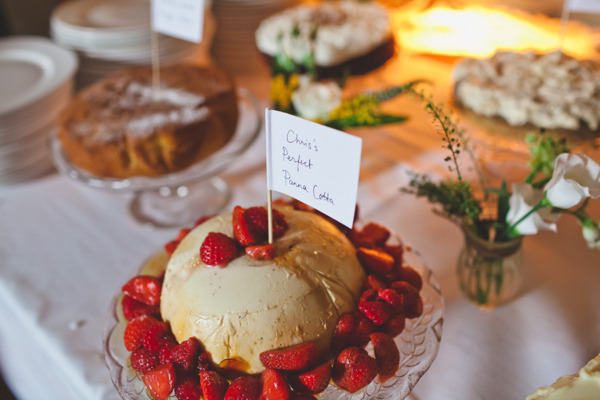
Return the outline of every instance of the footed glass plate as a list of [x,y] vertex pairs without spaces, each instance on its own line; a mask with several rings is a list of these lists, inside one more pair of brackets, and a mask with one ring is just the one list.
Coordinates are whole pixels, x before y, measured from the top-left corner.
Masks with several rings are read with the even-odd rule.
[[[400,351],[400,366],[393,377],[382,383],[377,376],[366,388],[354,393],[349,393],[330,383],[327,389],[316,397],[321,400],[342,400],[377,399],[400,400],[406,398],[423,375],[430,367],[437,355],[441,339],[444,311],[444,303],[438,283],[433,273],[424,263],[416,251],[405,245],[404,264],[418,271],[423,279],[423,286],[421,293],[424,305],[424,312],[419,318],[406,320],[405,330],[394,339]],[[151,399],[139,375],[134,371],[129,362],[129,352],[124,348],[123,335],[127,322],[121,311],[122,294],[118,293],[114,298],[108,311],[104,324],[103,347],[106,364],[110,372],[112,381],[121,397],[128,400],[147,400]],[[167,253],[161,252],[151,257],[138,269],[137,274],[158,275],[164,271],[168,258]],[[373,349],[371,343],[365,349],[373,356]],[[390,244],[398,244],[401,239],[395,238]],[[177,399],[173,393],[169,399]]]

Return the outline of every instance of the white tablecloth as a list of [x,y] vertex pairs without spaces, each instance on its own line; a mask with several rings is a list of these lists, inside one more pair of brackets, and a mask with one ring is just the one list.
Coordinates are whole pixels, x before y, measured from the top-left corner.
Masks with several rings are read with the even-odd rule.
[[[461,296],[455,276],[455,263],[463,241],[459,228],[431,213],[428,203],[398,191],[407,181],[406,170],[412,166],[423,172],[444,174],[445,169],[439,141],[415,99],[404,99],[405,111],[413,117],[409,123],[398,127],[358,132],[365,142],[358,200],[365,219],[377,221],[399,232],[420,251],[440,282],[446,303],[446,311],[442,341],[438,357],[414,390],[412,397],[419,399],[521,399],[540,386],[549,384],[561,375],[574,372],[600,351],[600,253],[586,248],[577,223],[566,218],[559,223],[559,233],[545,232],[524,240],[525,260],[528,276],[525,293],[511,304],[489,312],[479,311]],[[115,194],[85,187],[62,176],[52,175],[34,182],[0,189],[0,362],[5,379],[19,399],[119,399],[104,364],[101,347],[104,319],[112,298],[146,257],[176,235],[176,230],[149,230],[135,223],[127,212],[131,195]],[[228,209],[237,204],[248,206],[265,203],[264,142],[262,137],[223,177],[235,189]],[[424,61],[422,65],[403,72],[395,79],[404,81],[440,68],[432,61]],[[448,77],[438,80],[440,90],[447,89]],[[382,81],[364,79],[361,84],[376,85]],[[600,204],[595,204],[591,211],[599,218]],[[383,75],[395,72],[388,68]]]

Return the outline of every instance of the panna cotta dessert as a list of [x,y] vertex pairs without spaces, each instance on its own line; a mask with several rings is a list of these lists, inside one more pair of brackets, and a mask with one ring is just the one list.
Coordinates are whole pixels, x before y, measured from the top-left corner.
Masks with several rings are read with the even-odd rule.
[[600,354],[588,362],[577,374],[563,376],[550,386],[542,387],[538,389],[526,398],[526,400],[597,400],[600,396]]
[[199,339],[215,364],[220,366],[225,360],[234,359],[247,367],[244,372],[257,373],[266,369],[258,358],[261,352],[307,342],[316,344],[321,354],[327,354],[339,315],[356,310],[366,275],[357,257],[355,247],[334,225],[317,214],[299,211],[289,207],[279,208],[289,226],[283,235],[274,241],[274,258],[266,260],[256,260],[245,254],[234,259],[223,268],[207,265],[202,261],[199,250],[209,233],[218,232],[234,238],[232,212],[214,217],[189,232],[179,244],[169,260],[164,280],[160,305],[162,319],[169,323],[176,340],[180,343],[192,337]]

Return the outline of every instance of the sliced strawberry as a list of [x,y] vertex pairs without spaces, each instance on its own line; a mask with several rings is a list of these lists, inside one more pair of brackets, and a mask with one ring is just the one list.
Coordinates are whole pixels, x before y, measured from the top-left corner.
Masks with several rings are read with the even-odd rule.
[[381,326],[381,330],[389,335],[394,338],[402,332],[405,326],[405,317],[403,313],[399,313],[389,319],[386,323]]
[[159,345],[160,347],[158,354],[160,364],[163,365],[172,362],[172,350],[177,344],[173,338],[169,337],[166,337],[161,340]]
[[380,280],[376,275],[370,274],[372,275],[368,275],[365,284],[365,289],[375,289],[384,288],[386,287],[384,282]]
[[319,393],[325,390],[329,384],[331,377],[331,366],[328,361],[313,369],[299,374],[293,374],[288,376],[289,382],[293,389],[301,392],[305,392],[315,394]]
[[364,248],[375,248],[375,243],[371,239],[360,232],[353,228],[345,233],[352,244],[357,248],[363,247]]
[[297,345],[276,350],[272,350],[263,352],[259,355],[260,360],[265,367],[274,369],[292,371],[299,371],[310,367],[318,361],[319,357],[317,346],[309,342],[305,342]]
[[175,388],[175,393],[178,400],[199,400],[202,394],[200,387],[199,381],[197,376],[191,375],[186,375],[182,377],[178,377],[177,382]]
[[355,330],[356,330],[355,324],[355,320],[353,315],[349,313],[346,313],[341,315],[338,319],[332,338],[331,344],[331,348],[336,352],[340,351],[343,349],[351,346],[353,342]]
[[144,374],[156,368],[160,365],[158,355],[155,353],[149,351],[143,347],[139,347],[131,352],[130,360],[132,368],[140,374]]
[[384,333],[377,332],[370,335],[374,350],[375,357],[379,372],[380,383],[393,376],[398,368],[400,360],[400,354],[397,346],[392,337]]
[[173,365],[170,363],[159,367],[154,370],[147,373],[141,378],[155,400],[166,400],[175,387],[176,375]]
[[259,245],[246,247],[246,254],[254,259],[261,260],[272,260],[275,255],[275,250],[273,244],[268,244],[264,245]]
[[161,287],[162,283],[161,280],[153,276],[146,276],[140,275],[129,280],[122,288],[123,293],[143,303],[153,306],[158,305],[160,301]]
[[407,266],[399,268],[399,277],[401,281],[405,281],[415,287],[419,291],[422,289],[423,283],[422,279],[418,272],[412,268]]
[[243,376],[233,381],[227,390],[225,394],[225,400],[258,400],[261,394],[262,388],[261,382],[257,379],[251,376]]
[[390,231],[382,226],[374,222],[370,222],[362,229],[362,234],[370,239],[378,246],[383,246],[390,236]]
[[235,238],[241,245],[246,246],[258,244],[262,239],[261,235],[254,231],[254,227],[246,217],[245,219],[245,211],[247,210],[240,206],[236,206],[233,211],[232,218],[233,229]]
[[392,311],[390,306],[385,303],[380,302],[376,301],[366,301],[359,304],[359,310],[377,326],[382,325],[390,319],[392,315]]
[[355,321],[355,331],[353,345],[358,346],[363,346],[369,342],[369,337],[371,333],[375,332],[376,328],[375,324],[360,311],[356,309],[356,311],[352,313]]
[[136,300],[132,297],[124,294],[121,304],[124,315],[127,320],[131,320],[142,315],[157,316],[159,315],[159,310],[157,306],[151,306]]
[[383,246],[383,250],[387,253],[391,255],[394,259],[397,266],[401,266],[402,264],[403,257],[404,251],[404,246],[400,244],[398,245],[387,245]]
[[[266,208],[262,207],[253,207],[246,210],[244,216],[252,226],[253,231],[264,239],[268,236],[268,212]],[[277,238],[282,236],[288,228],[288,225],[284,215],[279,210],[274,209],[272,210],[273,216],[273,236]]]
[[385,274],[391,272],[392,268],[394,265],[394,261],[393,257],[386,253],[380,250],[364,248],[365,247],[359,247],[357,250],[357,256],[362,265],[369,271],[378,274]]
[[374,289],[366,289],[361,295],[361,297],[359,303],[361,303],[367,301],[376,301],[378,298],[378,290]]
[[335,383],[340,387],[350,392],[356,392],[369,384],[374,379],[378,372],[376,361],[367,354],[366,351],[359,347],[351,347],[342,351],[336,359],[332,371],[332,377]]
[[191,230],[192,229],[187,228],[183,228],[183,230],[182,228],[178,234],[177,239],[177,240],[181,241],[182,240],[188,235]]
[[201,387],[204,400],[223,400],[226,392],[229,386],[228,381],[218,373],[213,371],[204,371],[199,373]]
[[172,359],[174,364],[179,367],[184,371],[189,371],[196,367],[197,357],[200,350],[200,345],[199,341],[194,337],[192,337],[178,345],[173,348],[171,352]]
[[210,232],[206,237],[203,242],[200,249],[200,256],[202,260],[206,265],[215,266],[225,266],[232,260],[238,256],[238,249],[235,240],[222,233],[214,232]]
[[146,333],[151,326],[155,324],[160,324],[160,322],[154,318],[149,316],[144,315],[131,320],[130,322],[126,327],[124,333],[124,342],[125,346],[128,351],[132,351],[139,347],[143,345],[142,341]]
[[404,313],[406,318],[413,318],[417,317],[421,315],[423,306],[422,301],[420,298],[418,290],[415,287],[408,283],[403,281],[397,281],[390,284],[390,289],[392,289],[404,297]]
[[404,300],[403,296],[398,294],[397,292],[392,289],[379,289],[378,294],[379,298],[389,305],[392,309],[394,314],[403,310],[404,304]]
[[282,373],[273,369],[265,369],[261,375],[262,391],[260,396],[260,400],[289,400],[291,394],[289,385]]
[[200,372],[207,371],[212,368],[211,367],[211,361],[210,357],[208,353],[202,350],[198,356],[197,363],[197,371]]
[[159,322],[149,327],[144,336],[142,340],[142,345],[148,350],[152,352],[158,352],[162,346],[162,340],[164,336],[168,331],[167,324],[163,322]]
[[178,246],[180,242],[180,241],[176,239],[167,243],[164,247],[166,252],[170,255],[172,255]]

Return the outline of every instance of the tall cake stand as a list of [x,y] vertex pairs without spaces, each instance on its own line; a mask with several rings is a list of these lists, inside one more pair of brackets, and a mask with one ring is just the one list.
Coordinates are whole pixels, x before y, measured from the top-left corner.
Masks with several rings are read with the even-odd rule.
[[262,125],[262,116],[261,107],[255,96],[247,89],[241,88],[237,90],[239,115],[236,131],[227,145],[207,158],[182,171],[157,177],[135,177],[124,179],[118,179],[99,177],[72,164],[65,153],[56,131],[50,136],[49,143],[51,159],[59,172],[77,181],[92,187],[117,192],[134,192],[135,196],[130,205],[130,212],[133,218],[144,225],[164,228],[182,226],[191,223],[200,216],[214,214],[223,208],[231,198],[231,190],[226,182],[215,175],[222,171],[251,146],[259,135]]

